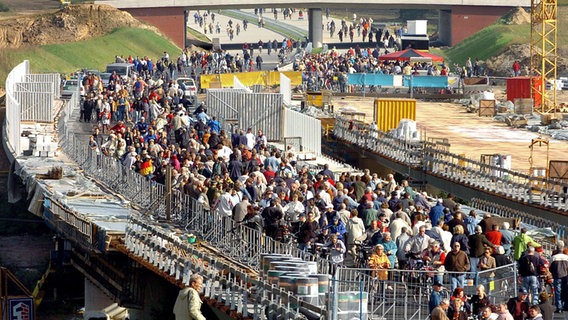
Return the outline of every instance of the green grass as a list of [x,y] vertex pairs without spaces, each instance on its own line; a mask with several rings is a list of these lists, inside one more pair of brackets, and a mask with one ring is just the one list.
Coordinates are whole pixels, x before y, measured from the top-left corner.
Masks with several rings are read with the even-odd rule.
[[443,55],[448,61],[448,63],[456,63],[463,64],[469,56],[473,59],[477,58],[484,60],[497,55],[505,51],[508,46],[514,44],[527,43],[530,35],[530,27],[528,24],[524,25],[512,25],[494,24],[473,35],[457,45],[443,51],[432,50],[433,53]]
[[155,59],[163,54],[163,51],[167,51],[174,56],[181,50],[166,38],[146,29],[132,28],[119,28],[107,35],[84,41],[22,48],[9,50],[5,48],[0,56],[0,86],[4,86],[6,77],[9,71],[24,60],[30,60],[31,72],[38,73],[54,72],[61,73],[69,73],[84,68],[104,70],[106,65],[113,62],[116,55],[146,56]]
[[[508,46],[516,44],[528,44],[530,37],[530,24],[518,25],[507,25],[499,23],[495,23],[468,38],[459,44],[446,50],[435,49],[431,50],[434,54],[442,55],[446,58],[448,63],[456,63],[463,64],[468,57],[484,60],[500,54],[507,49]],[[566,26],[568,26],[568,0],[558,0],[557,27],[557,49],[568,48],[568,32],[566,32]]]
[[187,33],[192,35],[192,36],[198,40],[205,42],[211,42],[211,41],[205,34],[201,33],[194,29],[188,27],[187,29]]

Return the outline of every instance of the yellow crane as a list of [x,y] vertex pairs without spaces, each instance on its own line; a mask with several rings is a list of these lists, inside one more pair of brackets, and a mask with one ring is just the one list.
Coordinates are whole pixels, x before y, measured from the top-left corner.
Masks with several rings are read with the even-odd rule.
[[[541,99],[541,106],[535,106],[535,111],[544,114],[551,114],[555,119],[556,109],[556,89],[557,67],[557,0],[531,0],[531,24],[530,47],[530,65],[532,73],[538,80],[532,82],[532,93],[536,104],[540,95]],[[547,89],[547,83],[550,83],[550,89]]]

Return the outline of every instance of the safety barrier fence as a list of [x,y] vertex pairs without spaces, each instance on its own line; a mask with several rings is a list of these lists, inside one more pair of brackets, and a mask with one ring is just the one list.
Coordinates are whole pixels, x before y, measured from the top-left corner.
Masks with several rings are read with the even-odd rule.
[[6,79],[6,112],[5,125],[6,137],[5,141],[7,142],[9,148],[13,150],[13,154],[18,156],[22,153],[20,140],[21,126],[21,105],[16,96],[16,83],[23,81],[25,75],[29,74],[29,61],[25,60],[13,69],[8,75]]
[[[187,246],[180,246],[180,242],[171,238],[171,230],[161,228],[165,225],[180,227],[187,232],[197,234],[200,240],[222,251],[224,257],[231,258],[258,270],[260,266],[260,256],[264,253],[281,253],[317,262],[319,273],[329,273],[330,264],[326,260],[299,250],[294,244],[280,242],[266,236],[259,230],[253,229],[241,224],[235,224],[233,219],[208,210],[196,200],[175,190],[169,195],[164,185],[155,182],[125,167],[115,158],[103,155],[87,146],[85,136],[78,136],[68,130],[62,130],[59,134],[68,136],[61,139],[63,151],[83,168],[85,172],[130,201],[143,215],[137,218],[133,216],[127,229],[125,242],[130,251],[167,273],[184,278],[183,282],[187,284],[188,275],[183,276],[172,261],[196,256],[209,261],[206,265],[215,265],[215,260],[203,253],[191,251],[191,254],[179,255],[180,250],[186,250]],[[216,275],[217,284],[211,284],[210,290],[216,297],[232,305],[241,304],[241,312],[249,313],[253,312],[244,310],[247,301],[261,301],[263,305],[280,316],[291,315],[295,318],[300,306],[321,314],[321,308],[297,300],[292,293],[282,291],[262,281],[256,283],[258,290],[253,294],[246,290],[249,283],[242,282],[239,287],[233,280],[237,278],[246,280],[248,276],[240,271],[232,270],[228,275]],[[195,258],[178,264],[186,266],[185,272],[204,272],[208,275],[211,271],[194,268]],[[77,219],[62,219],[79,232],[84,229],[82,225],[77,225]],[[135,225],[139,225],[154,234],[154,238],[148,238],[140,233]],[[167,206],[167,198],[171,199],[170,221],[166,221],[168,213]],[[72,99],[67,108],[71,108],[73,103],[79,102]],[[254,294],[262,294],[262,299],[255,298]],[[222,282],[223,294],[219,295],[220,286]],[[293,307],[282,307],[284,302]],[[231,288],[230,293],[224,293],[227,288]],[[179,253],[174,259],[174,252]],[[67,117],[61,116],[62,121]],[[166,224],[157,222],[170,222]],[[229,268],[225,266],[222,270]]]
[[296,152],[301,151],[307,151],[312,152],[318,155],[321,154],[321,121],[318,119],[287,108],[285,108],[284,113],[285,124],[284,129],[284,137],[301,137],[301,142],[300,149],[296,149]]
[[[443,288],[440,296],[448,298],[451,294],[451,277],[458,276],[464,276],[464,293],[468,295],[475,295],[477,284],[483,284],[489,299],[492,304],[505,301],[517,294],[517,267],[515,262],[495,269],[478,272],[454,272],[444,271],[440,273],[422,268],[421,270],[405,270],[389,269],[387,280],[379,280],[375,275],[373,269],[339,268],[333,280],[333,292],[337,293],[333,300],[338,302],[333,310],[338,310],[338,318],[341,318],[341,314],[348,313],[353,317],[375,319],[427,319],[429,315],[429,299],[432,292],[435,274],[441,276]],[[349,301],[352,296],[361,298]],[[351,305],[345,304],[350,301]]]
[[234,123],[236,127],[245,131],[249,128],[253,129],[255,134],[260,128],[271,141],[281,141],[283,137],[283,110],[282,95],[273,93],[249,93],[241,89],[209,89],[207,92],[208,112],[220,118],[224,119],[223,127],[227,129],[227,122]]
[[15,96],[21,106],[21,120],[25,121],[50,122],[54,122],[54,105],[56,97],[54,94],[53,86],[59,86],[59,82],[55,84],[54,83],[34,82],[21,82],[16,84]]
[[24,77],[24,81],[27,82],[46,83],[50,83],[54,85],[51,88],[54,97],[61,97],[61,75],[58,73],[54,73],[52,74],[28,74]]
[[345,119],[340,118],[335,121],[334,133],[337,138],[351,143],[390,159],[406,164],[411,167],[461,184],[469,187],[497,194],[515,201],[528,204],[548,207],[564,211],[568,211],[568,195],[565,191],[567,186],[560,180],[536,177],[474,160],[447,151],[425,141],[417,140],[406,140],[393,137],[385,133],[370,129],[366,126],[357,126]]
[[[309,305],[293,294],[282,290],[264,280],[254,276],[250,276],[245,270],[236,268],[219,256],[213,257],[202,249],[199,243],[190,244],[182,237],[176,236],[169,227],[164,228],[141,217],[132,215],[127,226],[126,232],[125,245],[127,249],[141,259],[147,262],[187,286],[191,275],[195,272],[205,277],[204,294],[206,298],[211,298],[246,317],[250,316],[254,319],[260,319],[265,310],[272,317],[284,317],[288,319],[304,319],[300,314],[300,308],[304,308],[324,317],[326,312],[321,308]],[[254,286],[254,290],[251,290],[250,285]]]

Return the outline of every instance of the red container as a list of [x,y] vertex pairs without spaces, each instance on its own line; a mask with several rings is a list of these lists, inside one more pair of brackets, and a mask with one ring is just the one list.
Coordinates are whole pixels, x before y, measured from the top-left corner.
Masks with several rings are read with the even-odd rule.
[[[507,100],[514,102],[516,98],[517,99],[521,99],[532,98],[534,101],[534,106],[540,106],[542,102],[542,98],[540,92],[542,89],[542,82],[540,77],[513,77],[507,79]],[[534,86],[538,90],[533,89]]]

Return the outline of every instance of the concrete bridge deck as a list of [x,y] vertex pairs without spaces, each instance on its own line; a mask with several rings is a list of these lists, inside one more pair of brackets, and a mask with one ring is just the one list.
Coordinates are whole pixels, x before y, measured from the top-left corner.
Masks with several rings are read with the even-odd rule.
[[101,4],[108,4],[121,9],[134,8],[165,7],[182,7],[188,9],[214,9],[237,8],[256,8],[260,7],[271,8],[284,8],[288,7],[301,8],[367,8],[371,5],[380,8],[406,8],[410,7],[420,9],[426,8],[441,9],[447,9],[453,6],[464,6],[497,7],[501,6],[512,7],[526,7],[530,6],[531,2],[527,0],[461,0],[438,0],[434,1],[406,0],[370,0],[363,2],[359,1],[339,0],[307,0],[303,1],[271,0],[261,0],[257,1],[247,0],[225,0],[216,2],[204,0],[164,0],[159,2],[146,0],[99,0],[94,3]]

